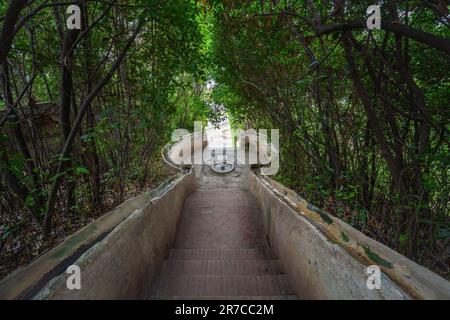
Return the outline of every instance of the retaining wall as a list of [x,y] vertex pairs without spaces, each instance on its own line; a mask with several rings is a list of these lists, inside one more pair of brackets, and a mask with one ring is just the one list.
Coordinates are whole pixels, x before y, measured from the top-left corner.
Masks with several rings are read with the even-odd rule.
[[[268,178],[251,173],[249,177],[249,189],[258,200],[266,234],[273,249],[280,259],[295,288],[298,297],[302,299],[450,299],[450,283],[438,275],[406,258],[400,254],[363,234],[341,220],[309,204],[293,191]],[[381,270],[381,289],[369,290],[366,284],[369,276],[365,271],[368,265],[378,265]]]
[[[176,230],[185,198],[195,190],[195,178],[192,170],[184,175],[178,175],[158,188],[139,197],[129,200],[111,212],[94,221],[24,268],[18,270],[0,282],[0,299],[138,299],[145,298],[153,277],[165,258],[175,239]],[[81,290],[69,290],[65,284],[70,275],[66,273],[66,268],[73,263],[81,269]]]

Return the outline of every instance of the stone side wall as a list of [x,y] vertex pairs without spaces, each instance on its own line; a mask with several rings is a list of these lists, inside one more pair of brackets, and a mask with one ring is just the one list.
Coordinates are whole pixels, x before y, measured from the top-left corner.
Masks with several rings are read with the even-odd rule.
[[[68,238],[58,246],[41,256],[25,268],[20,269],[3,280],[0,284],[0,299],[135,299],[144,298],[153,276],[165,257],[175,238],[177,225],[185,198],[195,190],[195,179],[193,171],[185,175],[178,175],[158,188],[126,202],[111,212],[98,219]],[[70,275],[65,273],[67,267],[74,264],[81,268],[81,290],[67,290],[66,281]]]
[[[340,220],[340,224],[346,224],[347,240],[357,241],[359,246],[366,248],[370,245],[376,252],[389,257],[391,265],[404,267],[407,263],[413,275],[421,274],[417,279],[411,278],[409,280],[415,288],[410,287],[405,290],[404,286],[386,275],[385,266],[381,266],[382,271],[381,290],[369,290],[366,285],[368,276],[365,271],[367,265],[379,265],[386,261],[375,253],[369,255],[374,259],[379,258],[381,262],[367,261],[361,257],[355,257],[326,233],[324,225],[331,225],[336,219],[335,217],[317,215],[321,221],[313,219],[311,213],[306,213],[307,208],[303,208],[293,201],[293,191],[282,187],[275,183],[262,182],[269,179],[260,177],[252,173],[249,177],[249,189],[255,196],[259,204],[266,234],[273,249],[278,255],[296,290],[298,297],[302,299],[408,299],[412,298],[433,299],[448,299],[450,295],[450,286],[447,281],[423,267],[416,264],[392,250],[365,236]],[[358,233],[359,238],[355,240],[354,235]]]

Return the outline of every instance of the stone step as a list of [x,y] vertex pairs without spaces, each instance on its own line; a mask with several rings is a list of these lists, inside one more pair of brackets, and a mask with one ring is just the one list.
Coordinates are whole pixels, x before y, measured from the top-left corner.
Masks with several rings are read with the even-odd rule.
[[251,207],[242,206],[238,207],[231,207],[233,208],[225,207],[185,207],[183,213],[185,216],[189,216],[197,214],[220,215],[232,214],[245,215],[248,219],[252,219],[254,221],[260,219],[260,215],[259,211],[257,207]]
[[180,259],[203,260],[264,260],[277,259],[276,255],[275,255],[271,249],[265,248],[261,248],[259,249],[174,249],[170,250],[169,255],[169,259]]
[[150,299],[153,300],[298,300],[297,296],[293,295],[278,295],[276,296],[151,296]]
[[157,276],[154,280],[151,291],[150,296],[276,296],[295,295],[294,291],[290,287],[288,278],[286,275],[232,276],[191,276],[171,275],[169,276]]
[[182,218],[178,227],[175,248],[248,248],[259,248],[267,246],[266,240],[263,238],[264,234],[262,223],[256,209],[245,207],[223,208],[213,208],[203,207],[201,208],[185,208],[182,214]]
[[166,275],[259,275],[280,274],[284,273],[279,261],[277,260],[166,260],[161,271],[161,274]]
[[207,191],[203,190],[199,190],[186,199],[185,204],[185,208],[190,207],[224,207],[228,208],[237,207],[257,207],[257,203],[255,199],[249,192],[240,190],[211,190]]
[[177,239],[174,247],[177,249],[195,249],[199,248],[224,249],[231,249],[235,248],[240,249],[256,249],[260,248],[262,249],[267,247],[267,241],[262,238],[246,238],[241,235],[237,235],[234,237],[226,237],[223,232],[218,232],[214,234],[210,234],[199,232],[196,236],[188,237],[184,237],[180,235]]

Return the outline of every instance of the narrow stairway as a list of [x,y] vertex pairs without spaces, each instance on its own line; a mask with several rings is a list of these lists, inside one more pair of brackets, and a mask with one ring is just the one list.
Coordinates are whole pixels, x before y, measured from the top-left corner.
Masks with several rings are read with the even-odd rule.
[[246,179],[245,168],[238,168],[227,176],[216,176],[210,173],[208,167],[204,166],[198,179],[199,187],[185,202],[175,244],[163,266],[159,275],[155,277],[150,292],[150,299],[296,299],[295,293],[290,287],[288,278],[274,254],[267,244],[262,227],[261,220],[255,198],[246,190],[245,183]]

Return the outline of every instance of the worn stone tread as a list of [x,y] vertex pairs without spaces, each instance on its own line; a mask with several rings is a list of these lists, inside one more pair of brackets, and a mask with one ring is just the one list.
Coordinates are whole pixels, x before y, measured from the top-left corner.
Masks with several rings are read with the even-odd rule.
[[169,255],[169,259],[190,259],[199,260],[203,259],[208,260],[222,260],[235,259],[245,260],[247,259],[252,260],[259,259],[257,260],[273,259],[277,258],[273,251],[268,248],[252,249],[228,249],[230,248],[223,249],[200,248],[196,249],[174,249],[170,250]]
[[171,259],[165,261],[162,269],[161,274],[166,275],[258,275],[279,274],[283,274],[283,270],[278,260],[177,260]]
[[214,275],[202,276],[176,275],[168,276],[157,276],[152,287],[151,296],[266,296],[289,295],[295,294],[289,285],[289,281],[286,275],[265,275],[253,276],[249,275],[241,276],[218,276]]
[[186,199],[185,203],[185,207],[218,207],[223,208],[246,207],[250,207],[257,208],[257,203],[255,198],[246,191],[240,190],[229,189],[225,190],[215,189],[210,190],[199,190]]

